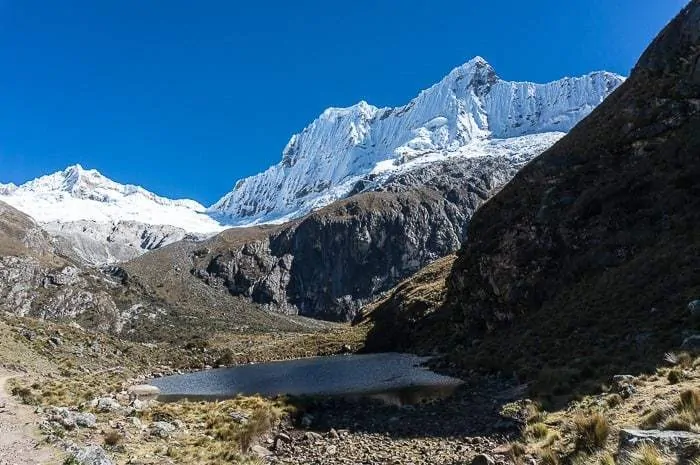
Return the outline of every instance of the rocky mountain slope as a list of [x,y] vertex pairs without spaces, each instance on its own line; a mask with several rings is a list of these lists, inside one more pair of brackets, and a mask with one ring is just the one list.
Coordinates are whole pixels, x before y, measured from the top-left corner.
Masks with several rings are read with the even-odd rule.
[[[323,327],[322,323],[268,313],[246,299],[231,296],[228,292],[218,291],[197,280],[174,289],[158,288],[148,274],[128,273],[123,268],[107,267],[100,269],[86,266],[61,252],[60,241],[53,238],[31,218],[18,210],[0,201],[0,312],[49,320],[76,322],[86,328],[117,334],[129,339],[153,341],[162,340],[184,343],[188,340],[221,331],[249,333],[263,331],[299,331]],[[168,262],[164,275],[175,266]],[[177,291],[186,291],[186,297],[181,297]],[[187,240],[177,244],[190,244]]]
[[[433,260],[455,251],[466,237],[468,224],[473,212],[504,185],[528,158],[498,157],[494,156],[441,161],[389,177],[381,187],[382,191],[363,192],[364,185],[355,186],[359,193],[285,225],[231,229],[202,242],[179,242],[147,254],[122,265],[128,273],[145,277],[154,288],[163,288],[175,293],[194,285],[193,280],[216,291],[223,290],[233,295],[249,299],[273,311],[332,320],[348,321],[355,317],[360,306]],[[182,300],[205,298],[204,294],[185,291]]]
[[347,196],[358,182],[369,179],[377,184],[397,173],[409,171],[420,165],[451,157],[474,157],[492,154],[505,146],[505,151],[514,155],[547,147],[584,117],[623,81],[622,77],[604,71],[576,78],[566,78],[546,84],[502,81],[484,59],[476,57],[448,74],[445,78],[402,107],[381,109],[363,102],[348,108],[330,108],[301,132],[292,137],[284,150],[281,162],[258,175],[239,181],[231,192],[207,210],[227,224],[240,225],[292,219]]
[[[478,211],[471,222],[469,239],[462,247],[447,280],[447,295],[442,308],[423,311],[424,317],[413,329],[413,345],[427,348],[442,344],[454,354],[453,362],[466,367],[517,372],[519,376],[538,377],[553,390],[597,374],[643,369],[660,360],[664,352],[693,342],[691,336],[700,329],[687,304],[700,296],[700,240],[696,226],[700,218],[700,197],[698,189],[700,140],[700,2],[695,0],[661,32],[640,59],[628,80],[587,118],[550,149],[523,168],[502,191]],[[379,342],[391,325],[382,325],[372,337]]]

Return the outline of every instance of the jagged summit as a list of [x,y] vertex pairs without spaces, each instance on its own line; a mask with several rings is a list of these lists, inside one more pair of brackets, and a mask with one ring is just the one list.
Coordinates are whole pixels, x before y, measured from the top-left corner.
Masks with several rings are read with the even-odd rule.
[[[390,171],[410,169],[417,164],[434,161],[436,156],[487,156],[493,151],[492,142],[501,139],[515,139],[511,147],[520,147],[526,152],[554,142],[553,134],[563,135],[582,119],[625,79],[621,76],[606,72],[597,72],[574,78],[567,78],[544,84],[502,81],[485,58],[477,56],[453,70],[440,81],[424,91],[404,106],[393,108],[378,108],[364,101],[347,108],[329,108],[298,134],[293,135],[283,151],[281,162],[262,173],[237,182],[233,190],[208,209],[213,216],[228,224],[243,225],[267,222],[280,222],[299,216],[344,197],[353,191],[357,182],[370,176],[374,178]],[[514,148],[513,155],[517,157],[520,149]]]

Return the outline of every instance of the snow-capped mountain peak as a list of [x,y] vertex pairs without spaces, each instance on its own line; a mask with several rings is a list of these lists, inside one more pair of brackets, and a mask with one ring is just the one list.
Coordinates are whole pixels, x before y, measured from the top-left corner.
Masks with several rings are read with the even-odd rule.
[[18,186],[12,184],[0,185],[0,199],[28,214],[41,223],[84,221],[106,222],[135,221],[148,224],[174,226],[193,233],[212,233],[224,228],[205,213],[205,207],[191,199],[172,200],[157,195],[139,186],[117,183],[93,169],[85,169],[78,163],[55,173],[37,178]]
[[409,169],[417,163],[427,163],[444,156],[485,156],[519,147],[513,157],[545,149],[586,116],[625,79],[621,76],[606,72],[597,72],[574,78],[564,78],[550,83],[512,82],[501,80],[492,66],[483,58],[477,56],[453,70],[437,83],[423,91],[406,105],[394,108],[379,108],[362,101],[348,108],[329,108],[298,134],[292,136],[282,153],[282,161],[262,173],[237,182],[233,190],[208,209],[210,213],[228,224],[243,225],[266,222],[280,222],[296,217],[348,195],[360,179],[396,169]]

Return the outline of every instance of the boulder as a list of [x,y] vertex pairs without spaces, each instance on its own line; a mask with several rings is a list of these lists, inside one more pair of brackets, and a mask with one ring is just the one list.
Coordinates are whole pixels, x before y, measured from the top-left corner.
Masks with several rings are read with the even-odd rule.
[[167,438],[177,429],[174,425],[168,422],[162,421],[154,422],[151,426],[151,435],[162,438]]
[[107,397],[97,399],[96,409],[100,412],[104,413],[117,411],[122,408],[118,401],[116,399]]
[[495,460],[490,456],[486,454],[480,454],[476,456],[475,456],[471,462],[471,465],[495,465]]
[[633,451],[640,445],[645,443],[652,444],[668,454],[681,456],[685,454],[685,451],[695,447],[700,440],[700,434],[690,432],[682,431],[643,430],[633,429],[622,429],[619,434],[621,455],[626,455]]
[[108,457],[105,451],[99,446],[89,446],[84,448],[83,448],[72,454],[70,463],[75,463],[81,465],[113,465],[111,460]]
[[693,317],[700,317],[700,300],[692,300],[688,305],[688,309]]
[[133,401],[134,400],[152,400],[156,398],[160,395],[160,389],[155,386],[149,385],[143,384],[145,385],[137,385],[129,387],[128,391],[129,399]]
[[253,445],[251,448],[251,452],[255,455],[262,458],[267,457],[274,455],[271,451],[264,447],[259,445]]
[[75,422],[77,426],[88,428],[93,428],[96,424],[96,415],[89,413],[75,413]]

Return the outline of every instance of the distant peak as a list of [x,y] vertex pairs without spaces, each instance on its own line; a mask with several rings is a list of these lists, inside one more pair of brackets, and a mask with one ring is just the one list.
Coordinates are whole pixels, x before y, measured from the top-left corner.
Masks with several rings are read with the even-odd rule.
[[468,61],[467,64],[471,64],[474,65],[478,64],[485,65],[489,65],[489,63],[482,57],[478,55]]
[[331,117],[344,116],[356,114],[367,116],[370,116],[378,110],[375,106],[371,105],[364,100],[361,100],[357,103],[348,107],[329,107],[323,112],[321,116],[327,118]]

